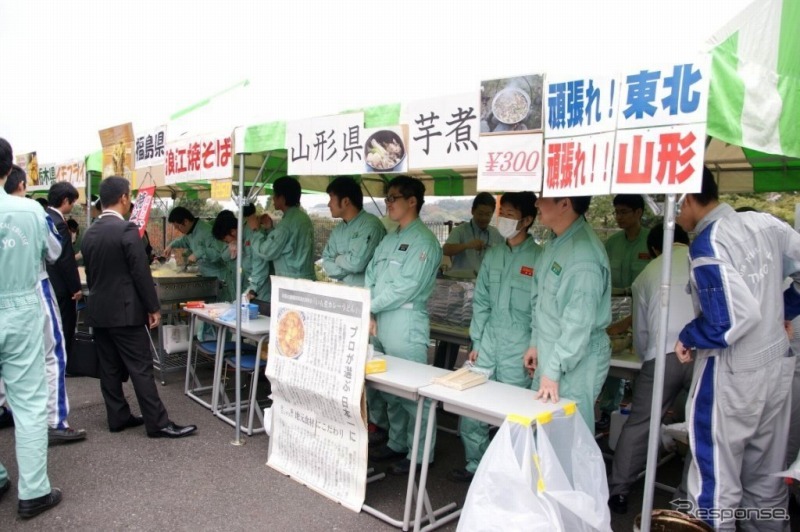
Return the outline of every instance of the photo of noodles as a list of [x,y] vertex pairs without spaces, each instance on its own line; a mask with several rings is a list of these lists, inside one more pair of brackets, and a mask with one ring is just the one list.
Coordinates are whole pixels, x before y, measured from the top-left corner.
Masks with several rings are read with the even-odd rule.
[[285,357],[294,358],[300,355],[302,351],[305,335],[303,319],[299,312],[290,310],[281,316],[278,321],[277,344],[279,352]]

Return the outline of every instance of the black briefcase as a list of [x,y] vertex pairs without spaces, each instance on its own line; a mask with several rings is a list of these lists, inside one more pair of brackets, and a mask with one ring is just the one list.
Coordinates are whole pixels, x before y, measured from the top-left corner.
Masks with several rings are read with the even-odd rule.
[[93,335],[85,332],[76,332],[72,349],[67,361],[66,368],[66,373],[71,376],[82,376],[96,378],[100,378],[97,349]]

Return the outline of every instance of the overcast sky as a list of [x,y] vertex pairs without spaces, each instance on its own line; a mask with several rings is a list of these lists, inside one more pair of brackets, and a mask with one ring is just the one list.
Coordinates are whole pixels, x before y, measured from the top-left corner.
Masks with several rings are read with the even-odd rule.
[[245,1],[161,0],[112,1],[0,0],[0,50],[4,72],[0,86],[0,136],[9,139],[17,154],[37,150],[40,163],[56,163],[100,149],[97,130],[130,121],[138,131],[166,122],[171,114],[247,78],[252,84],[227,99],[232,107],[217,109],[215,116],[230,116],[231,125],[320,116],[360,107],[478,90],[480,80],[543,72],[603,73],[682,60],[701,49],[710,35],[748,4],[750,0],[536,0],[514,1],[424,0]]

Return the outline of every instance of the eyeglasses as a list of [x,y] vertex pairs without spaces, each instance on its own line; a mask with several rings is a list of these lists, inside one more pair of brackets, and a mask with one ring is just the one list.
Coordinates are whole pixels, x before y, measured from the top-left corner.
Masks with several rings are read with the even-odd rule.
[[398,194],[394,195],[387,195],[384,199],[385,203],[389,204],[393,203],[399,199],[402,199],[406,197],[401,194]]

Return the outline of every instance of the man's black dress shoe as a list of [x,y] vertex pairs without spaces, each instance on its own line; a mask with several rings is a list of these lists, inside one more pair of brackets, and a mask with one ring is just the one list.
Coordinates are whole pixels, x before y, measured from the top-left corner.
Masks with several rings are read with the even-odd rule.
[[78,429],[66,428],[62,429],[48,428],[48,440],[51,444],[55,442],[64,441],[77,441],[84,440],[87,435],[86,431],[83,429]]
[[166,426],[155,432],[147,432],[149,438],[179,438],[187,436],[195,432],[198,428],[194,425],[183,426],[177,425],[173,422],[169,422]]
[[14,419],[12,413],[10,409],[6,407],[2,407],[2,413],[0,413],[0,428],[14,427]]
[[60,503],[62,499],[62,492],[57,488],[53,488],[50,493],[44,496],[32,499],[24,500],[19,500],[18,509],[18,515],[22,518],[31,518],[49,509],[54,507]]
[[109,428],[109,431],[113,433],[121,432],[127,428],[132,428],[140,426],[144,424],[144,420],[142,416],[132,416],[120,427]]

